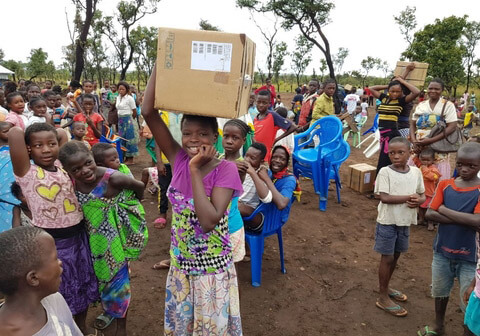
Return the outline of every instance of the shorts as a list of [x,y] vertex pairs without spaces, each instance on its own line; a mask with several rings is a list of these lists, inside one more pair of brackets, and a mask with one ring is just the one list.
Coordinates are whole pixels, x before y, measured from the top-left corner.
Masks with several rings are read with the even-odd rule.
[[395,253],[402,253],[407,251],[409,246],[410,227],[408,226],[386,225],[377,223],[375,233],[375,241],[374,250],[379,253],[383,255],[392,255]]
[[444,256],[440,253],[434,251],[432,263],[432,286],[431,290],[433,298],[444,298],[449,297],[452,288],[454,284],[454,279],[457,278],[459,282],[460,292],[460,307],[464,312],[466,307],[463,296],[475,276],[476,264],[475,262],[451,259]]
[[480,335],[480,299],[476,297],[475,291],[472,291],[466,308],[464,320],[464,324],[467,326],[470,331],[476,335]]
[[243,260],[245,256],[246,253],[245,248],[245,231],[243,225],[240,229],[230,235],[230,240],[232,245],[233,261],[234,262],[238,262]]

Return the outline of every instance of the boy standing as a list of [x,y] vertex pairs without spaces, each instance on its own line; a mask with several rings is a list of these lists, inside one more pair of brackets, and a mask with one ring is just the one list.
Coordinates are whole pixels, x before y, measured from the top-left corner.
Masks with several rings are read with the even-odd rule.
[[435,299],[435,322],[432,330],[427,325],[418,335],[438,335],[443,334],[446,309],[455,278],[459,280],[460,294],[460,308],[465,311],[464,295],[475,276],[477,256],[476,233],[480,228],[480,180],[477,175],[480,168],[480,144],[475,142],[467,142],[459,148],[457,154],[456,165],[458,177],[440,181],[426,214],[426,219],[440,223],[433,245],[432,278],[432,295]]
[[381,259],[379,267],[379,297],[376,302],[377,307],[397,317],[407,316],[407,311],[399,305],[393,302],[392,299],[402,302],[407,301],[407,296],[399,291],[389,288],[389,283],[401,253],[408,251],[410,224],[417,224],[417,208],[425,201],[423,180],[421,172],[417,167],[407,166],[410,152],[410,144],[405,138],[395,137],[389,143],[388,154],[392,164],[381,169],[378,174],[375,185],[375,194],[380,197],[375,235],[375,243],[374,250],[381,254]]

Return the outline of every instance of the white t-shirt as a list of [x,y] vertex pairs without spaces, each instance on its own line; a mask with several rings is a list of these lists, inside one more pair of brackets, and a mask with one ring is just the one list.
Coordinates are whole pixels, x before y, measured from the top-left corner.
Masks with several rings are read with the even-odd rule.
[[135,101],[131,95],[126,94],[124,97],[118,96],[117,95],[116,106],[118,112],[118,116],[127,116],[132,115],[132,109],[136,109],[136,105]]
[[362,102],[361,105],[362,110],[361,113],[366,115],[367,114],[368,104],[367,102]]
[[349,114],[351,114],[355,111],[357,103],[360,99],[356,94],[348,94],[345,98],[344,100],[347,104],[347,110]]
[[8,114],[8,110],[6,109],[1,106],[0,107],[0,113],[1,113],[6,117]]
[[[432,114],[433,115],[440,116],[445,103],[447,104],[445,108],[444,115],[446,123],[457,122],[457,116],[455,107],[453,103],[444,99],[439,99],[439,100],[432,110],[430,107],[429,100],[423,101],[418,104],[415,109],[412,115],[412,120],[418,120],[420,116]],[[435,121],[431,124],[435,124],[436,118]]]
[[28,120],[26,124],[25,125],[26,128],[31,125],[35,123],[44,123],[46,122],[46,118],[44,117],[40,117],[33,115],[28,119]]
[[[396,171],[389,166],[381,168],[375,181],[375,194],[385,193],[393,196],[410,195],[416,193],[422,195],[425,191],[422,174],[419,168],[410,165],[408,172],[404,173]],[[396,204],[386,204],[379,202],[378,209],[377,222],[384,225],[410,226],[412,224],[417,224],[417,208],[409,208],[406,203]]]
[[74,321],[70,310],[65,300],[61,294],[57,292],[44,298],[41,302],[47,314],[47,322],[42,329],[32,336],[50,336],[54,335],[63,336],[84,336]]

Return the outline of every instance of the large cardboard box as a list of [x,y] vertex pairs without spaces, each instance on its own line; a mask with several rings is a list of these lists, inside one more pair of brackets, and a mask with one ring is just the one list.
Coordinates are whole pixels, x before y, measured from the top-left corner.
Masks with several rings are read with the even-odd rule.
[[[424,85],[429,65],[428,63],[413,62],[415,63],[415,69],[410,72],[406,78],[406,81],[415,86],[419,87]],[[408,62],[398,61],[394,73],[395,76],[399,76],[403,74],[405,69],[407,65],[412,62]]]
[[157,54],[156,90],[155,95],[155,107],[159,109],[182,113],[229,118],[235,118],[246,113],[248,109],[248,102],[254,74],[255,43],[243,34],[235,34],[212,31],[205,31],[185,30],[169,28],[159,28]]
[[350,165],[348,171],[347,179],[346,184],[352,189],[361,193],[370,192],[374,190],[374,185],[376,174],[376,167],[363,163],[358,164]]

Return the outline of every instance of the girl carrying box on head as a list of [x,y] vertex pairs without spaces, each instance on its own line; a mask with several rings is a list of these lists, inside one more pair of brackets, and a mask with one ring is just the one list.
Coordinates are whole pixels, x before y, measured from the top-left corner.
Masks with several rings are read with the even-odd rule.
[[154,107],[156,71],[155,67],[146,88],[142,113],[157,143],[172,165],[172,181],[167,193],[172,205],[172,238],[170,251],[171,261],[166,287],[165,322],[165,335],[190,335],[194,334],[227,335],[242,335],[237,278],[232,259],[232,247],[228,231],[228,209],[232,198],[242,193],[242,186],[237,169],[234,163],[215,158],[216,151],[213,146],[217,138],[218,127],[216,118],[184,115],[182,122],[182,145],[176,142]]

